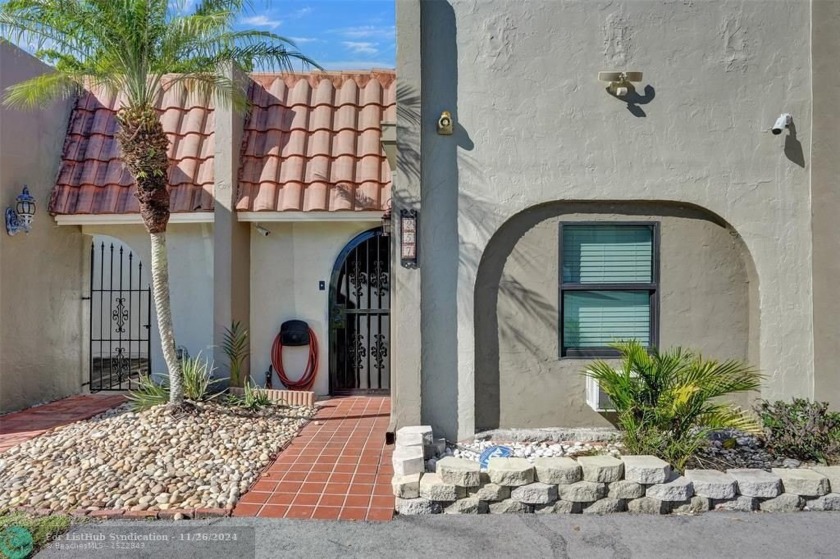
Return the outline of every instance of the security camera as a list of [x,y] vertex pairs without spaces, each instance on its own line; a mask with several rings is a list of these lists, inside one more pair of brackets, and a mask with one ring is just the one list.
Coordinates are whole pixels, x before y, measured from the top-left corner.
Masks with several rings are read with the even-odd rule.
[[787,128],[792,124],[792,116],[788,113],[784,113],[779,116],[771,130],[774,135],[779,135]]
[[260,225],[256,225],[256,229],[258,233],[265,237],[269,236],[271,233],[271,231]]

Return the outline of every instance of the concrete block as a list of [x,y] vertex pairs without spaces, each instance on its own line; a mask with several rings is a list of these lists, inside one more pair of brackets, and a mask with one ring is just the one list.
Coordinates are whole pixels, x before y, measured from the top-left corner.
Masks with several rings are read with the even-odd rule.
[[622,512],[626,510],[625,500],[608,498],[604,498],[594,502],[583,508],[583,514],[606,514]]
[[624,463],[621,461],[611,456],[597,455],[599,456],[583,456],[576,458],[581,467],[584,481],[600,483],[608,483],[621,480],[624,472]]
[[605,497],[607,493],[607,484],[583,481],[572,484],[558,486],[560,498],[567,501],[583,503],[593,502]]
[[536,505],[534,508],[534,512],[538,514],[581,514],[583,507],[583,503],[558,500],[557,502],[547,505]]
[[671,481],[664,483],[647,486],[646,492],[646,496],[669,502],[681,501],[685,501],[691,498],[694,494],[693,485],[691,481],[682,476],[679,476]]
[[395,475],[392,479],[392,486],[394,494],[396,497],[404,499],[413,499],[419,497],[419,485],[422,474],[418,473],[414,474],[399,476]]
[[437,514],[442,513],[442,508],[440,504],[423,498],[408,499],[396,498],[395,503],[395,509],[398,514],[405,515],[414,515]]
[[392,456],[392,462],[395,475],[404,476],[424,472],[425,468],[424,452],[422,447],[416,446],[411,446],[407,447],[398,447],[394,449]]
[[635,514],[655,514],[659,515],[664,514],[669,514],[670,510],[670,503],[649,497],[641,497],[627,502],[628,511]]
[[621,460],[624,464],[624,479],[638,483],[647,485],[664,483],[668,481],[671,475],[671,466],[666,462],[654,456],[648,455],[630,455],[626,456],[622,456]]
[[827,477],[829,481],[829,488],[831,493],[840,494],[840,465],[838,466],[815,466],[811,468],[814,471]]
[[510,514],[533,513],[535,508],[531,505],[529,505],[512,499],[508,499],[499,502],[489,503],[489,510],[491,514]]
[[488,472],[491,482],[500,485],[515,487],[526,485],[534,482],[535,472],[534,468],[525,458],[490,458],[488,465]]
[[419,487],[419,493],[422,498],[434,501],[454,501],[466,497],[466,489],[452,484],[448,484],[443,482],[438,474],[426,473],[421,477]]
[[734,478],[726,473],[715,470],[687,469],[684,476],[693,483],[694,489],[694,493],[697,495],[720,500],[731,499],[735,497],[737,493],[737,484]]
[[444,514],[485,514],[489,513],[489,508],[487,503],[476,498],[466,498],[464,499],[459,499],[444,509]]
[[484,501],[489,501],[494,502],[509,499],[511,495],[511,491],[510,487],[502,486],[491,483],[487,483],[478,488],[469,488],[468,491],[470,497],[474,497]]
[[816,471],[808,469],[795,469],[775,468],[770,471],[781,479],[782,487],[782,492],[790,494],[812,497],[818,497],[826,494],[830,492],[830,485],[827,477]]
[[730,469],[726,472],[735,479],[738,485],[738,491],[740,495],[748,497],[771,498],[778,496],[781,492],[781,480],[777,475],[758,469]]
[[622,480],[608,484],[608,497],[616,499],[634,499],[643,497],[645,494],[645,486],[641,484],[632,481]]
[[514,488],[511,492],[511,498],[526,504],[537,505],[541,505],[554,503],[558,497],[558,486],[538,482]]
[[444,456],[446,448],[447,447],[445,438],[436,438],[434,441],[434,450],[436,456]]
[[477,487],[481,485],[480,480],[480,467],[479,462],[448,456],[437,461],[436,466],[436,472],[441,478],[443,482],[464,487]]
[[696,495],[687,501],[679,502],[674,502],[670,503],[671,512],[675,514],[698,514],[710,511],[712,500],[708,497]]
[[712,502],[713,509],[717,511],[738,512],[751,512],[757,510],[758,506],[758,498],[740,495],[733,499],[719,501],[714,499]]
[[807,509],[815,511],[840,511],[840,493],[830,493],[823,496],[813,499],[808,500],[806,503]]
[[575,483],[582,480],[582,469],[579,463],[572,458],[564,457],[539,457],[534,460],[534,464],[537,481],[555,485]]
[[801,496],[789,493],[784,493],[776,497],[759,502],[759,510],[767,512],[797,512],[803,509],[804,504],[804,500]]
[[425,446],[434,447],[433,431],[431,426],[406,426],[397,430],[396,435],[396,447],[417,446]]

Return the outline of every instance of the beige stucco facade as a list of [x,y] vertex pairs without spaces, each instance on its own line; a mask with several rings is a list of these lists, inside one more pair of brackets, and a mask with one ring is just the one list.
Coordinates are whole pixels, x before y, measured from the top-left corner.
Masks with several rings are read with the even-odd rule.
[[[812,221],[814,195],[833,205],[837,182],[827,137],[838,132],[830,103],[834,78],[826,77],[840,18],[820,0],[766,2],[538,1],[526,2],[448,0],[398,2],[398,71],[405,105],[397,131],[398,145],[418,149],[400,152],[394,196],[420,207],[420,269],[402,272],[402,283],[421,293],[420,316],[398,324],[397,340],[421,324],[412,344],[396,346],[397,387],[420,384],[421,400],[396,403],[394,427],[421,418],[454,439],[472,435],[479,426],[479,411],[489,403],[480,399],[479,379],[486,377],[488,362],[480,332],[489,286],[478,284],[480,265],[508,244],[514,256],[529,253],[549,269],[556,258],[555,217],[515,233],[520,217],[551,203],[558,214],[583,202],[609,201],[620,209],[648,202],[663,207],[685,205],[700,211],[714,227],[678,219],[661,233],[676,274],[684,252],[705,254],[689,267],[716,290],[691,290],[663,278],[662,291],[671,294],[668,309],[662,301],[662,344],[678,343],[718,353],[715,357],[746,356],[766,374],[760,395],[770,399],[801,396],[837,402],[837,315],[816,309],[815,288],[826,295],[836,265],[839,232],[820,209]],[[515,383],[502,412],[503,427],[597,423],[602,420],[583,409],[583,386],[551,350],[558,328],[556,321],[532,336],[546,355],[509,347],[519,360],[518,370],[566,377],[538,407]],[[610,96],[596,77],[603,70],[633,70],[645,73],[631,102]],[[557,296],[557,282],[536,274],[529,287],[549,302]],[[452,136],[436,134],[436,121],[443,110],[451,111],[456,123]],[[503,321],[506,295],[499,291],[499,331],[518,330],[522,316]],[[776,136],[769,129],[782,112],[792,113],[795,128]],[[421,369],[403,368],[400,351],[412,355],[421,352]],[[724,312],[719,332],[710,331],[707,317]],[[824,151],[812,153],[812,136],[821,131]],[[512,370],[510,355],[499,354],[499,371]],[[734,259],[729,239],[737,239],[741,258]],[[419,141],[409,137],[416,122],[422,128]],[[658,210],[648,216],[669,223],[668,215]],[[517,273],[515,262],[507,261],[501,272]],[[583,410],[579,416],[556,410]]]

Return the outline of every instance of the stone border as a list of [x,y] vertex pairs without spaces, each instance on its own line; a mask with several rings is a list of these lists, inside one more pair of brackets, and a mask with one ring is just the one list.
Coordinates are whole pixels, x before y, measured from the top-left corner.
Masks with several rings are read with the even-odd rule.
[[697,514],[713,510],[734,511],[794,512],[803,510],[840,511],[840,466],[826,466],[809,469],[774,468],[770,472],[758,469],[702,470],[686,470],[683,476],[676,473],[668,463],[654,456],[594,456],[537,458],[532,462],[518,457],[490,458],[486,473],[476,461],[448,456],[436,460],[434,473],[425,471],[426,459],[444,454],[430,427],[420,426],[398,429],[393,461],[395,474],[392,483],[398,514],[574,513],[599,514],[622,512],[645,514]]

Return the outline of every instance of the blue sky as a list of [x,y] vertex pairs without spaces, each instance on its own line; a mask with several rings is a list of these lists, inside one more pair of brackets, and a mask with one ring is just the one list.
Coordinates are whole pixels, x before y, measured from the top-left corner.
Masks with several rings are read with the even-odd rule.
[[327,69],[362,69],[395,67],[395,0],[253,0],[252,9],[240,18],[239,27],[270,31],[295,41],[299,50]]

